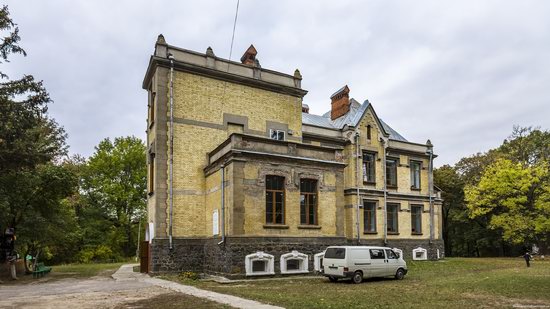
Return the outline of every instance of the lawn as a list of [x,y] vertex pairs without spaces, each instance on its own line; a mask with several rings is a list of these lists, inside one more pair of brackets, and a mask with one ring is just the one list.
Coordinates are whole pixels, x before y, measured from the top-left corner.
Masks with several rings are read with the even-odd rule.
[[9,285],[24,284],[39,282],[43,282],[67,278],[84,278],[96,276],[109,276],[115,272],[122,265],[127,263],[90,263],[88,264],[68,264],[51,266],[52,268],[51,272],[38,279],[29,274],[18,274],[18,280],[14,281],[6,277],[0,278],[3,282],[3,284]]
[[[270,280],[238,282],[230,284],[220,284],[209,281],[194,281],[186,279],[181,282],[205,289],[238,296],[288,308],[383,308],[387,307],[426,308],[446,308],[513,307],[530,306],[550,308],[550,261],[534,261],[531,268],[526,268],[523,259],[517,258],[450,258],[440,261],[408,262],[409,272],[403,281],[388,279],[369,279],[358,285],[343,281],[331,284],[327,279],[321,277],[312,279],[289,278],[285,280]],[[170,276],[171,280],[180,280],[175,276]]]
[[122,262],[120,263],[100,263],[78,264],[66,264],[62,265],[52,266],[52,270],[51,274],[57,274],[66,276],[83,277],[90,277],[94,276],[101,275],[109,276],[117,270],[123,265],[129,262]]

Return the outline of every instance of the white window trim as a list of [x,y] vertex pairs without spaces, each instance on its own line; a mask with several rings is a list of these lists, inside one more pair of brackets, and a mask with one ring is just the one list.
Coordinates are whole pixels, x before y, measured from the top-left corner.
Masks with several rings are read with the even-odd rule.
[[315,254],[314,257],[314,271],[318,272],[322,272],[324,270],[322,269],[323,265],[321,265],[321,259],[324,259],[324,256],[326,251],[323,251],[323,252]]
[[[413,260],[427,260],[427,250],[421,247],[419,247],[417,248],[412,250],[412,256]],[[421,252],[422,254],[422,256],[417,258],[416,253]]]
[[[299,252],[294,250],[292,252],[281,255],[280,260],[280,265],[281,273],[284,274],[292,274],[309,273],[308,256],[308,255]],[[290,259],[294,259],[301,260],[300,267],[301,265],[301,269],[295,270],[287,270],[287,265],[286,261]]]
[[279,139],[273,139],[272,136],[273,132],[279,133],[283,133],[283,140],[281,141],[285,141],[286,139],[286,132],[284,130],[280,130],[270,129],[269,135],[270,139],[277,140]]
[[[258,252],[245,256],[245,264],[246,276],[254,276],[271,275],[275,275],[274,268],[274,256],[263,252],[258,250]],[[265,271],[261,272],[253,272],[252,267],[254,261],[266,261],[266,267]]]

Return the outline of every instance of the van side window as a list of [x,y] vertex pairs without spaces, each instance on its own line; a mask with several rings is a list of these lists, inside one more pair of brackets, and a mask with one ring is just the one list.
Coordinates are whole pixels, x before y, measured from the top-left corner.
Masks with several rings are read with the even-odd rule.
[[384,250],[386,251],[386,255],[388,259],[396,259],[398,258],[394,251],[389,249]]
[[385,259],[384,251],[381,249],[370,249],[371,260],[372,259]]
[[328,248],[325,253],[324,259],[345,259],[346,249],[344,248]]

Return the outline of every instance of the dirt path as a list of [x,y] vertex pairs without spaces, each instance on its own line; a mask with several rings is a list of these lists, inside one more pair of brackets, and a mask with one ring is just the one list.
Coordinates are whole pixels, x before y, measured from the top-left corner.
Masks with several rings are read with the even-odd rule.
[[164,280],[133,272],[132,265],[124,265],[111,276],[103,275],[87,278],[68,278],[51,281],[31,281],[30,283],[0,286],[0,308],[75,308],[79,309],[96,308],[172,308],[189,308],[198,309],[239,307],[237,308],[272,309],[280,308],[233,296],[199,289],[174,282]]
[[169,293],[170,291],[166,289],[152,286],[146,283],[135,281],[117,281],[109,277],[94,277],[86,279],[68,278],[50,282],[38,283],[32,283],[21,285],[0,286],[0,308],[76,308],[80,309],[91,308],[113,308],[124,304],[141,300]]

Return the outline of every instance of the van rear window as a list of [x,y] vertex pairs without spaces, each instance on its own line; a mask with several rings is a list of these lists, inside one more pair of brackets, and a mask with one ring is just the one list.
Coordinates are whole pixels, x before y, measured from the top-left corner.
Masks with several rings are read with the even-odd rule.
[[345,259],[346,249],[344,248],[328,248],[325,253],[324,258],[335,259]]

